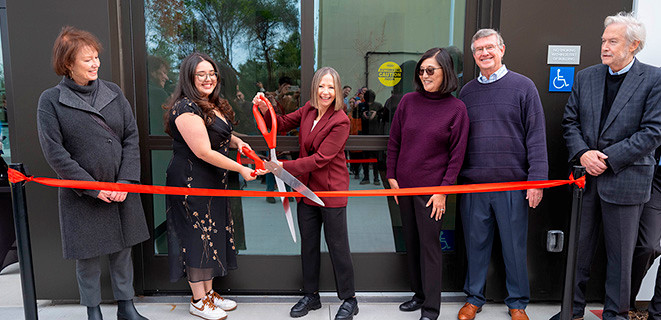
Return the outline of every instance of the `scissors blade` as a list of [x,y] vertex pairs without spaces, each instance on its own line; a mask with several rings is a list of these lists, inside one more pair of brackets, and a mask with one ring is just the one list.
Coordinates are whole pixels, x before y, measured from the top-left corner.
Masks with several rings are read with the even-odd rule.
[[[297,241],[295,228],[294,227],[293,218],[289,202],[285,197],[280,197],[282,202],[285,213],[285,215],[291,235],[294,242],[296,243]],[[281,180],[276,176],[275,178],[277,187],[279,192],[286,192],[285,186],[282,180]]]
[[306,186],[292,175],[276,163],[272,161],[265,161],[265,167],[278,178],[282,181],[307,198],[321,206],[325,206],[324,202],[312,191]]

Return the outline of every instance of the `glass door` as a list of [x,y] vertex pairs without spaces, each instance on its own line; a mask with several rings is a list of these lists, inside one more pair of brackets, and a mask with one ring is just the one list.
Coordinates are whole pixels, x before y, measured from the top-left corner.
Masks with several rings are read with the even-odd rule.
[[[387,188],[385,154],[391,120],[403,95],[414,90],[414,71],[417,61],[426,50],[435,47],[444,47],[453,56],[457,73],[461,79],[463,72],[464,22],[466,2],[461,0],[403,2],[393,0],[330,1],[319,0],[315,12],[315,67],[331,66],[336,69],[342,78],[351,126],[351,140],[347,148],[349,152],[350,190]],[[356,275],[358,290],[408,291],[407,272],[403,265],[406,252],[398,206],[392,197],[371,197],[367,198],[350,198],[347,210],[350,242],[356,263]],[[463,268],[464,260],[461,227],[456,224],[456,197],[448,196],[448,210],[443,219],[443,228],[438,244],[444,250],[443,291],[461,291],[463,284]],[[370,281],[361,282],[361,275],[370,275]]]
[[[155,185],[165,185],[165,172],[171,156],[171,140],[163,131],[163,105],[177,81],[180,61],[192,51],[208,53],[220,65],[222,92],[237,114],[236,132],[256,150],[266,151],[266,145],[256,129],[251,111],[251,101],[256,92],[263,91],[283,113],[291,112],[308,101],[312,71],[323,66],[331,66],[339,72],[344,85],[350,86],[346,98],[357,108],[368,90],[374,93],[373,118],[364,123],[369,130],[354,130],[347,145],[350,159],[374,162],[346,164],[351,176],[350,190],[388,188],[385,176],[385,153],[390,120],[402,95],[413,90],[413,69],[422,52],[432,47],[446,47],[456,56],[455,65],[460,75],[463,67],[465,0],[429,0],[406,3],[396,0],[318,0],[314,1],[278,0],[143,0],[134,5],[134,9],[144,13],[144,41],[134,39],[138,64],[144,59],[144,70],[136,73],[137,100],[146,102],[136,105],[141,136],[143,179]],[[296,293],[301,289],[300,244],[292,242],[279,200],[264,198],[232,198],[231,202],[239,267],[217,283],[217,289],[245,293]],[[361,291],[409,291],[404,246],[398,208],[391,197],[350,198],[347,210],[350,242],[355,266],[357,289]],[[186,282],[169,283],[168,278],[165,202],[164,195],[145,196],[145,207],[153,235],[143,248],[143,285],[146,294],[187,292]],[[462,291],[464,258],[461,228],[455,222],[455,197],[450,197],[439,245],[445,250],[443,290]],[[296,130],[278,138],[278,148],[283,157],[296,158],[298,148]],[[267,190],[272,188],[271,178],[240,183],[238,175],[231,175],[230,189]],[[321,290],[335,290],[329,256],[322,255]],[[327,250],[322,239],[322,250]]]

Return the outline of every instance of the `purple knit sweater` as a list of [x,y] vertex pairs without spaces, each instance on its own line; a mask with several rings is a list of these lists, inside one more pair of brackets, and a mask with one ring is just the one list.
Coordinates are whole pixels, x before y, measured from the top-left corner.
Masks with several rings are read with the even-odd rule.
[[387,178],[397,180],[400,187],[423,187],[430,186],[451,185],[455,183],[463,161],[468,135],[469,122],[465,105],[458,99],[448,94],[444,95],[433,93],[425,93],[413,92],[405,95],[401,100],[393,117],[387,151]]
[[548,170],[544,113],[537,89],[531,79],[510,70],[504,77],[490,84],[482,84],[475,80],[470,81],[462,88],[459,97],[466,105],[470,122],[470,131],[466,156],[460,175],[460,183],[482,183],[520,181],[547,180]]

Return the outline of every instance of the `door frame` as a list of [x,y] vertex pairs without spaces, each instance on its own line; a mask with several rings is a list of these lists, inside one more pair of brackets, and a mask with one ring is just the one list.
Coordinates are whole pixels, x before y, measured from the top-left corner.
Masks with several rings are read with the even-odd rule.
[[[121,85],[130,103],[135,107],[139,133],[142,172],[141,178],[144,183],[152,183],[151,150],[171,150],[171,138],[164,136],[150,136],[149,125],[147,85],[146,57],[144,0],[110,1],[111,17],[118,22],[111,33],[117,35],[111,45],[113,49],[115,81]],[[301,265],[299,255],[237,255],[237,261],[240,268],[231,272],[230,276],[216,279],[215,287],[220,291],[244,294],[296,294],[302,292]],[[143,193],[142,199],[150,232],[152,237],[134,249],[135,281],[139,294],[188,294],[190,290],[186,281],[169,282],[167,255],[155,255],[154,242],[153,196]],[[407,274],[406,257],[404,253],[352,253],[356,277],[356,287],[358,291],[410,291]],[[464,78],[466,83],[477,75],[470,49],[470,40],[475,31],[484,27],[499,28],[500,0],[467,0],[464,39],[464,62]],[[314,47],[314,0],[301,0],[301,83],[309,83],[313,77]],[[457,219],[455,252],[444,253],[443,266],[443,291],[461,291],[465,275],[466,263],[461,220]],[[350,136],[345,148],[349,151],[356,150],[377,151],[386,150],[388,136]],[[279,137],[279,151],[298,151],[297,137]],[[320,287],[322,291],[335,291],[335,284],[332,272],[321,272]],[[251,136],[244,139],[256,150],[269,150],[261,136]],[[333,270],[328,253],[322,253],[321,270]],[[303,91],[309,90],[303,85]]]

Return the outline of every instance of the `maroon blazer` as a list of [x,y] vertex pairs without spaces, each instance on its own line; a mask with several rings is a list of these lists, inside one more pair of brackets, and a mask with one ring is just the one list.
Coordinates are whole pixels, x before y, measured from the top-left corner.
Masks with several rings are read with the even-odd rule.
[[[315,127],[311,130],[318,111],[308,103],[294,112],[278,117],[278,131],[286,132],[300,126],[299,139],[300,150],[299,159],[283,162],[283,167],[313,191],[347,191],[349,186],[349,177],[344,148],[349,135],[350,125],[349,117],[341,110],[336,111],[331,107],[325,113]],[[347,197],[321,197],[326,207],[343,207],[347,205]],[[304,202],[309,205],[319,206],[307,198],[303,198]]]

